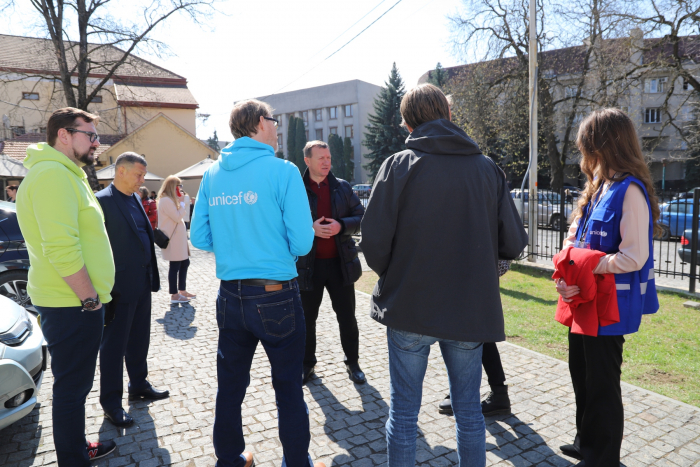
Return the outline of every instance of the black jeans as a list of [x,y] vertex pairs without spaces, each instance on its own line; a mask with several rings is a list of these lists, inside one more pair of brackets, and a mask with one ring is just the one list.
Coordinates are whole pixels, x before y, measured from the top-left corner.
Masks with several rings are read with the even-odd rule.
[[[169,274],[168,273],[169,285],[169,294],[177,294],[179,290],[186,291],[186,282],[187,270],[190,264],[189,258],[183,261],[170,261]],[[178,278],[179,280],[179,288],[178,285]]]
[[137,291],[127,303],[122,296],[122,301],[116,304],[115,319],[104,328],[100,351],[100,403],[105,411],[111,411],[122,407],[123,387],[123,369],[125,363],[129,379],[129,392],[138,392],[149,388],[147,362],[150,340],[151,318],[151,287],[150,278],[147,274],[141,291]]
[[624,336],[585,336],[569,332],[569,368],[575,393],[577,438],[575,444],[579,445],[586,467],[618,467],[620,462],[620,450],[623,437],[624,421],[624,413],[620,383]]
[[85,403],[93,384],[96,365],[104,324],[104,305],[99,311],[82,311],[82,306],[64,307],[63,308],[36,306],[41,318],[41,329],[48,344],[48,350],[51,356],[51,368],[54,379],[52,390],[52,414],[53,436],[58,467],[89,467],[90,463],[86,447],[85,426]]
[[309,367],[314,366],[317,361],[315,354],[316,348],[316,323],[325,287],[328,291],[339,326],[341,344],[345,355],[345,363],[350,364],[357,364],[359,357],[359,332],[355,314],[355,296],[354,285],[343,286],[342,264],[340,258],[316,259],[314,263],[313,281],[313,290],[300,292],[306,321],[306,342],[304,362],[304,366]]
[[499,352],[496,343],[483,343],[482,364],[485,372],[488,378],[488,382],[491,387],[503,386],[506,379],[502,365]]

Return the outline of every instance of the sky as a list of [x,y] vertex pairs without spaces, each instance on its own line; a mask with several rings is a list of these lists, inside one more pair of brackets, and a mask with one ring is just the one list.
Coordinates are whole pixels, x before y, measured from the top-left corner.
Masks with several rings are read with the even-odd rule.
[[[463,63],[452,53],[450,28],[447,15],[457,12],[462,0],[400,0],[354,0],[350,1],[328,0],[221,0],[216,5],[217,11],[197,25],[186,15],[175,16],[153,32],[152,37],[168,45],[171,53],[158,55],[141,50],[137,55],[187,78],[189,88],[200,105],[198,113],[211,115],[205,122],[198,118],[197,137],[206,140],[216,129],[219,140],[228,141],[232,139],[228,125],[228,117],[234,101],[355,79],[381,85],[387,80],[392,64],[396,63],[407,88],[414,86],[421,75],[440,62],[445,67]],[[43,31],[25,21],[1,21],[0,33],[44,37]],[[25,2],[20,1],[12,14],[37,16],[36,12]],[[325,59],[387,11],[384,16],[331,58]],[[111,13],[128,17],[134,13],[120,0],[120,9]],[[138,0],[130,1],[130,6],[137,8]]]

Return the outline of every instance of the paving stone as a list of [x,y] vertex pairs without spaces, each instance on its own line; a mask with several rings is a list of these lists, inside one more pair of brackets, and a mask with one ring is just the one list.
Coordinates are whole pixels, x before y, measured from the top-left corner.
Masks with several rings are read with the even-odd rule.
[[[216,461],[212,440],[217,388],[216,359],[218,332],[215,316],[217,285],[214,255],[193,248],[187,283],[199,297],[189,304],[170,306],[167,290],[153,295],[151,343],[149,354],[149,380],[155,387],[170,389],[170,399],[154,402],[124,402],[124,407],[138,422],[125,430],[118,430],[104,419],[99,402],[99,364],[86,405],[86,429],[89,440],[112,439],[118,444],[117,452],[92,464],[98,467],[213,466]],[[360,329],[360,363],[369,381],[364,385],[354,385],[348,377],[343,364],[337,324],[328,295],[324,296],[317,325],[318,332],[316,377],[304,387],[312,434],[311,457],[333,466],[370,467],[386,465],[385,425],[389,408],[389,380],[385,328],[369,318],[369,297],[358,292],[356,296],[358,325]],[[565,467],[572,465],[571,459],[561,454],[558,446],[571,442],[575,433],[575,404],[567,364],[507,343],[498,343],[508,381],[513,414],[486,418],[487,466],[546,466]],[[626,467],[667,466],[689,467],[700,463],[700,411],[633,386],[624,385],[625,431],[622,462]],[[268,359],[259,345],[251,367],[251,379],[242,408],[247,449],[254,453],[258,467],[279,467],[282,457],[277,414]],[[437,406],[449,390],[448,378],[437,345],[430,355],[423,390],[423,402],[418,424],[417,463],[437,467],[457,465],[455,418],[437,414]],[[0,466],[56,466],[51,414],[53,376],[47,371],[35,408],[30,415],[0,432]],[[158,260],[162,278],[167,276],[168,263]],[[484,374],[481,387],[482,398],[490,391]]]

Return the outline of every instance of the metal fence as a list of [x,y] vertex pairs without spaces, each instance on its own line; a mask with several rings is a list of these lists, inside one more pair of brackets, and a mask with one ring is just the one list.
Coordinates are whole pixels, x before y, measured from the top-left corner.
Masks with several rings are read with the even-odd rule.
[[[656,276],[690,278],[690,288],[694,290],[697,268],[691,267],[693,249],[691,244],[697,236],[691,233],[698,230],[697,223],[693,227],[694,212],[699,212],[697,199],[694,204],[693,192],[666,192],[657,193],[660,210],[659,223],[663,232],[655,237],[653,244],[654,266]],[[580,191],[573,189],[562,189],[559,193],[541,189],[538,193],[538,228],[535,254],[524,252],[523,259],[532,256],[543,259],[550,259],[561,250],[572,220],[572,213],[576,210]],[[511,191],[517,209],[526,226],[529,221],[529,193],[520,193],[519,188]],[[566,218],[566,222],[560,221]]]
[[[697,275],[697,267],[691,267],[691,262],[696,260],[691,253],[693,249],[692,242],[699,237],[691,234],[698,231],[697,221],[700,216],[694,216],[697,225],[693,226],[693,212],[700,212],[700,189],[696,189],[698,196],[693,198],[694,192],[661,192],[657,195],[661,212],[659,222],[663,232],[655,238],[653,243],[654,265],[656,275],[662,277],[690,278],[690,291],[694,292]],[[532,254],[525,251],[522,256],[522,260],[532,256],[539,259],[549,260],[561,250],[569,229],[573,213],[576,209],[581,190],[573,187],[565,187],[560,191],[538,190],[537,215],[538,226],[536,252]],[[526,227],[529,221],[529,193],[514,189],[510,193]],[[355,191],[362,203],[366,208],[370,195],[370,191]]]

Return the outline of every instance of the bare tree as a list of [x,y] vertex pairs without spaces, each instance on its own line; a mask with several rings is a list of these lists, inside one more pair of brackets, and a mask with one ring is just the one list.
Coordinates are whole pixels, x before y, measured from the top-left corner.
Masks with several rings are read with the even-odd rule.
[[[560,4],[540,1],[537,6],[539,65],[538,81],[539,99],[538,115],[540,132],[538,136],[548,157],[540,163],[539,171],[549,166],[551,188],[558,189],[563,185],[566,162],[573,152],[574,132],[583,112],[597,106],[618,102],[622,90],[618,78],[622,55],[628,45],[622,41],[609,41],[620,36],[622,18],[611,16],[610,11],[619,11],[618,0],[572,0]],[[472,54],[472,59],[481,60],[483,84],[474,88],[491,97],[484,100],[494,114],[501,114],[506,109],[511,109],[507,116],[511,123],[508,127],[500,116],[498,125],[485,125],[490,129],[488,138],[483,134],[475,136],[477,140],[494,142],[501,140],[498,146],[507,151],[520,148],[520,152],[514,152],[511,159],[519,168],[514,171],[517,176],[524,169],[522,158],[528,150],[527,131],[529,20],[528,2],[516,0],[464,0],[466,10],[464,14],[451,17],[456,52],[463,55],[469,51],[484,51],[481,56]],[[460,94],[459,88],[469,83],[469,72],[464,77],[452,81],[450,89],[454,94]],[[480,115],[472,113],[470,127],[480,128],[474,121],[485,117],[483,111]],[[463,104],[470,105],[474,103],[461,100]]]

